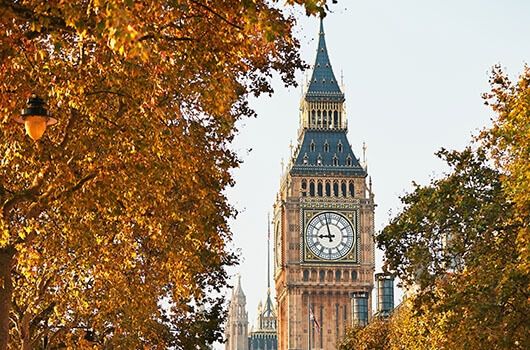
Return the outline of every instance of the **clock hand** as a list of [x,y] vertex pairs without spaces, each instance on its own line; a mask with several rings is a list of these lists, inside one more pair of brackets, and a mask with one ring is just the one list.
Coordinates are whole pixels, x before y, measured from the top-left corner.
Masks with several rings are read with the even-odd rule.
[[333,242],[333,237],[334,239],[335,235],[331,235],[328,222],[327,215],[324,215],[325,219],[326,226],[328,234],[329,235],[323,237],[327,237],[329,239],[330,243]]

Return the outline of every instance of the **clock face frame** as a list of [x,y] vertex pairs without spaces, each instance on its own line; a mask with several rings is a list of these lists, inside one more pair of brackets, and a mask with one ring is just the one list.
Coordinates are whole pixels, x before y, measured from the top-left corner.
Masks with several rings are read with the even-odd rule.
[[353,261],[355,256],[353,249],[355,245],[357,232],[356,225],[352,224],[352,221],[356,221],[356,215],[349,215],[352,220],[342,213],[337,211],[323,211],[315,213],[307,222],[304,235],[306,251],[306,260],[312,260],[337,261],[345,259]]

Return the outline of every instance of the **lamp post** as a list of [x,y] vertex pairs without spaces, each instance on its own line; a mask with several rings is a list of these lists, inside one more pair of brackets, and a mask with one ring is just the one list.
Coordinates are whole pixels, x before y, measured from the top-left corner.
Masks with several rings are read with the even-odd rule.
[[20,115],[15,118],[16,123],[24,124],[27,135],[34,141],[38,141],[43,135],[47,126],[55,125],[58,121],[54,118],[49,116],[49,114],[45,107],[45,102],[35,94],[32,94],[30,98],[27,101],[26,108],[22,109]]

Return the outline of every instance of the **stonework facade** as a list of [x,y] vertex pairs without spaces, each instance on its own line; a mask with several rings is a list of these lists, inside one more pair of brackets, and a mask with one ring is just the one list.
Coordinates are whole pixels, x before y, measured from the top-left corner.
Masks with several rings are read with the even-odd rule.
[[346,328],[352,325],[352,292],[365,292],[370,296],[374,283],[374,197],[366,168],[355,155],[347,138],[347,123],[344,105],[345,99],[333,72],[326,47],[323,26],[321,22],[316,60],[311,79],[301,102],[300,126],[298,142],[283,176],[274,209],[274,275],[276,291],[278,324],[278,350],[335,349],[338,341],[344,336]]
[[246,297],[241,286],[241,280],[239,276],[235,289],[233,289],[228,313],[227,323],[225,329],[225,350],[248,350],[248,314],[246,310]]
[[249,337],[249,350],[277,350],[277,321],[275,308],[270,293],[270,288],[267,292],[267,296],[263,305],[260,301],[258,308],[258,314],[255,326],[251,330]]
[[264,304],[260,302],[258,306],[256,325],[252,329],[249,336],[249,350],[278,350],[277,331],[277,320],[276,309],[271,296],[270,265],[270,219],[268,216],[267,221],[268,230],[267,247],[267,295]]

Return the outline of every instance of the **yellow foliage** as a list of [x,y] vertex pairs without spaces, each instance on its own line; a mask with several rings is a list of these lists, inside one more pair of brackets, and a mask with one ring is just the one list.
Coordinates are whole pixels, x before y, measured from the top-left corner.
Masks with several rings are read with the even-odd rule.
[[[47,339],[50,347],[149,348],[164,349],[173,341],[186,348],[196,348],[192,341],[208,342],[219,337],[218,327],[223,318],[220,298],[212,298],[209,293],[225,286],[225,266],[234,262],[234,255],[225,247],[231,236],[226,219],[235,214],[222,191],[233,182],[229,171],[239,163],[229,148],[238,118],[255,115],[246,102],[249,95],[272,91],[269,80],[272,72],[278,72],[286,84],[294,84],[294,70],[301,67],[297,42],[292,35],[293,21],[267,1],[198,1],[192,0],[139,2],[135,1],[8,1],[0,4],[0,110],[4,113],[0,125],[0,246],[0,276],[11,276],[13,289],[0,287],[0,349],[5,350],[9,326],[11,348],[33,348]],[[24,105],[25,100],[33,91],[46,99],[48,110],[60,122],[35,145],[12,120]],[[192,306],[205,305],[213,322],[194,328],[197,311]],[[310,13],[317,13],[326,1],[289,1],[306,5]],[[85,345],[87,331],[96,342]],[[162,300],[173,307],[164,310],[159,307]],[[15,322],[9,324],[9,312]]]

